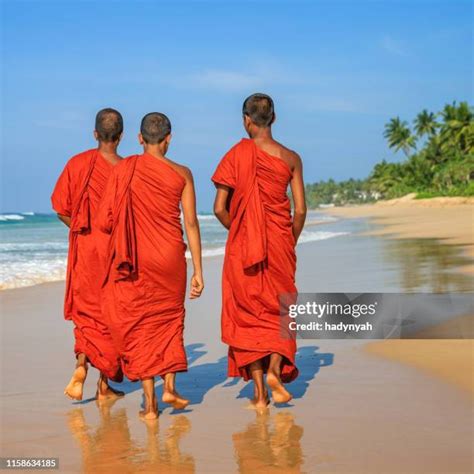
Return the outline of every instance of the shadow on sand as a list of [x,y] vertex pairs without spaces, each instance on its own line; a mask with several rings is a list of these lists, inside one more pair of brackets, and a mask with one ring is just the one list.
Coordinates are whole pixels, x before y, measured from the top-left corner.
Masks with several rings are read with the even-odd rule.
[[[186,346],[186,351],[188,362],[188,372],[182,376],[177,375],[177,388],[182,396],[190,400],[190,405],[186,410],[172,410],[171,413],[182,413],[191,411],[189,407],[201,404],[207,392],[216,386],[224,383],[227,378],[226,372],[227,368],[226,356],[221,358],[215,362],[196,365],[192,365],[197,360],[208,352],[203,349],[204,343],[197,343]],[[132,382],[126,379],[120,384],[111,384],[113,387],[123,391],[128,394],[141,390],[141,386],[140,382]],[[163,384],[161,378],[157,378],[157,385],[155,390],[158,400],[162,398]],[[79,403],[87,403],[94,399],[90,399]]]
[[[227,358],[223,357],[215,362],[196,365],[191,365],[208,352],[203,350],[204,344],[197,343],[186,346],[189,369],[185,376],[176,378],[179,392],[186,398],[190,399],[190,406],[185,410],[171,410],[171,414],[189,412],[191,406],[201,404],[206,394],[215,387],[223,384],[223,388],[237,385],[242,379],[238,378],[232,379],[226,383],[227,378]],[[322,367],[332,366],[335,354],[329,353],[318,353],[319,348],[315,346],[303,346],[297,351],[296,362],[299,369],[299,377],[288,386],[294,399],[298,399],[304,396],[311,382]],[[132,382],[126,379],[122,384],[112,384],[113,387],[123,391],[128,394],[141,390],[141,384],[137,382]],[[253,383],[247,383],[236,397],[252,399],[253,395]],[[163,385],[161,379],[157,379],[157,386],[155,391],[159,401],[161,399]],[[85,404],[95,400],[91,398],[74,404],[77,405]],[[287,407],[292,405],[284,404],[279,407]]]
[[[327,367],[332,365],[334,361],[334,354],[330,353],[318,353],[319,347],[315,346],[304,346],[299,348],[296,358],[296,364],[299,370],[299,374],[298,378],[287,386],[293,396],[292,400],[302,398],[306,392],[311,382],[319,371],[321,367]],[[241,390],[237,398],[247,398],[251,399],[253,396],[253,384],[249,383]],[[292,406],[289,404],[283,404],[278,407],[287,407]],[[226,385],[233,385],[240,380],[234,378],[235,382]]]

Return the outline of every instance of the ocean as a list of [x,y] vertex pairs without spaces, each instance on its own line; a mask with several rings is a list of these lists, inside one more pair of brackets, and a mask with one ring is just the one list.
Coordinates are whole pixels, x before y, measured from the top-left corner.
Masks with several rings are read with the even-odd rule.
[[[68,245],[68,230],[57,218],[55,214],[45,214],[29,212],[17,213],[0,213],[0,290],[30,286],[47,282],[64,280],[65,275]],[[203,257],[210,257],[224,254],[227,232],[212,214],[200,214],[199,219],[201,228],[203,251]],[[322,231],[309,224],[319,222],[330,224],[337,219],[318,213],[310,213],[307,227],[303,232],[300,238],[300,244],[333,238],[348,234],[347,230],[331,230],[324,226]]]

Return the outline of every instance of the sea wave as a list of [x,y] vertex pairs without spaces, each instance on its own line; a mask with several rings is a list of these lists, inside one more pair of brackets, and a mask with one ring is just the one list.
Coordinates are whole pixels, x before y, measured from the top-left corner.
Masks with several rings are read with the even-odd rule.
[[22,215],[16,214],[0,214],[0,221],[16,221],[23,220],[26,218]]
[[[224,255],[225,253],[225,248],[223,245],[222,247],[212,248],[203,248],[202,251],[202,256],[203,258]],[[186,258],[190,259],[191,258],[191,254],[189,250],[187,251],[186,252]]]
[[62,242],[46,242],[34,243],[30,242],[0,243],[0,252],[27,252],[62,251],[67,252],[68,248],[68,241]]
[[[298,244],[302,244],[316,241],[325,240],[349,234],[348,232],[334,232],[314,231],[316,232],[308,231],[303,231],[299,239]],[[203,257],[211,257],[223,255],[225,254],[225,246],[220,247],[204,249],[203,247],[202,254]],[[191,254],[189,250],[186,253],[186,258],[191,258]]]
[[[42,283],[64,280],[66,272],[67,248],[67,241],[49,241],[45,242],[6,242],[0,243],[0,290],[31,286]],[[325,240],[349,234],[349,232],[314,231],[304,230],[299,238],[299,244],[305,244],[311,242]],[[224,241],[221,236],[215,235],[211,243],[204,242],[203,257],[207,258],[224,255],[225,251]],[[189,250],[185,257],[191,258]]]
[[37,261],[33,260],[20,262],[2,263],[0,270],[0,290],[24,287],[31,286],[43,283],[64,280],[66,271],[66,258],[58,257],[45,261]]
[[298,243],[300,244],[329,239],[349,234],[349,232],[341,232],[319,231],[303,231],[299,239]]

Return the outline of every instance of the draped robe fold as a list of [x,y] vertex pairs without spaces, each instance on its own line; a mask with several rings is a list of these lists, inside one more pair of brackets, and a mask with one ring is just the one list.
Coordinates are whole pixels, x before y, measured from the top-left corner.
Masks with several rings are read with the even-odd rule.
[[98,206],[109,176],[114,166],[103,157],[96,148],[77,155],[70,159],[59,178],[51,197],[53,209],[59,214],[70,218],[69,243],[64,311],[65,320],[73,320],[75,341],[74,351],[76,355],[84,353],[92,365],[113,381],[121,381],[122,377],[118,353],[114,345],[108,328],[103,317],[101,307],[101,270],[105,263],[105,254],[107,246],[107,238],[98,228],[96,220]]
[[131,380],[140,380],[172,372],[187,371],[187,364],[183,341],[184,319],[185,314],[184,303],[186,287],[186,269],[185,250],[180,215],[180,201],[185,182],[184,178],[168,164],[149,154],[145,153],[127,158],[115,168],[106,188],[100,210],[100,224],[103,231],[111,235],[103,284],[104,292],[104,306],[111,332],[121,355],[123,373]]
[[263,358],[264,371],[268,368],[268,357],[272,352],[283,355],[281,378],[283,382],[290,382],[299,375],[295,363],[296,344],[294,334],[285,327],[287,320],[281,312],[279,296],[296,295],[295,276],[296,265],[295,240],[292,231],[291,209],[287,189],[292,176],[290,168],[282,159],[273,156],[258,148],[252,140],[244,139],[228,152],[221,161],[212,178],[215,185],[225,185],[233,190],[229,211],[231,220],[224,261],[222,280],[222,306],[221,321],[222,341],[229,345],[228,360],[228,375],[234,377],[240,376],[247,380],[251,377],[247,365]]

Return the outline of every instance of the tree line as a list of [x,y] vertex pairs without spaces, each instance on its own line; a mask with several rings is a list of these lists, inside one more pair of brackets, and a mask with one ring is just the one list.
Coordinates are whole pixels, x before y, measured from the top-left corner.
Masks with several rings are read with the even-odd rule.
[[415,192],[418,198],[441,196],[474,196],[474,109],[466,102],[447,104],[438,114],[423,109],[410,124],[398,117],[393,118],[385,125],[384,134],[388,147],[396,152],[401,150],[406,158],[400,162],[388,162],[384,160],[376,164],[367,178],[357,180],[353,179],[337,182],[331,179],[306,185],[307,200],[310,207],[328,204],[342,205],[346,204],[371,202],[381,199],[391,199]]

